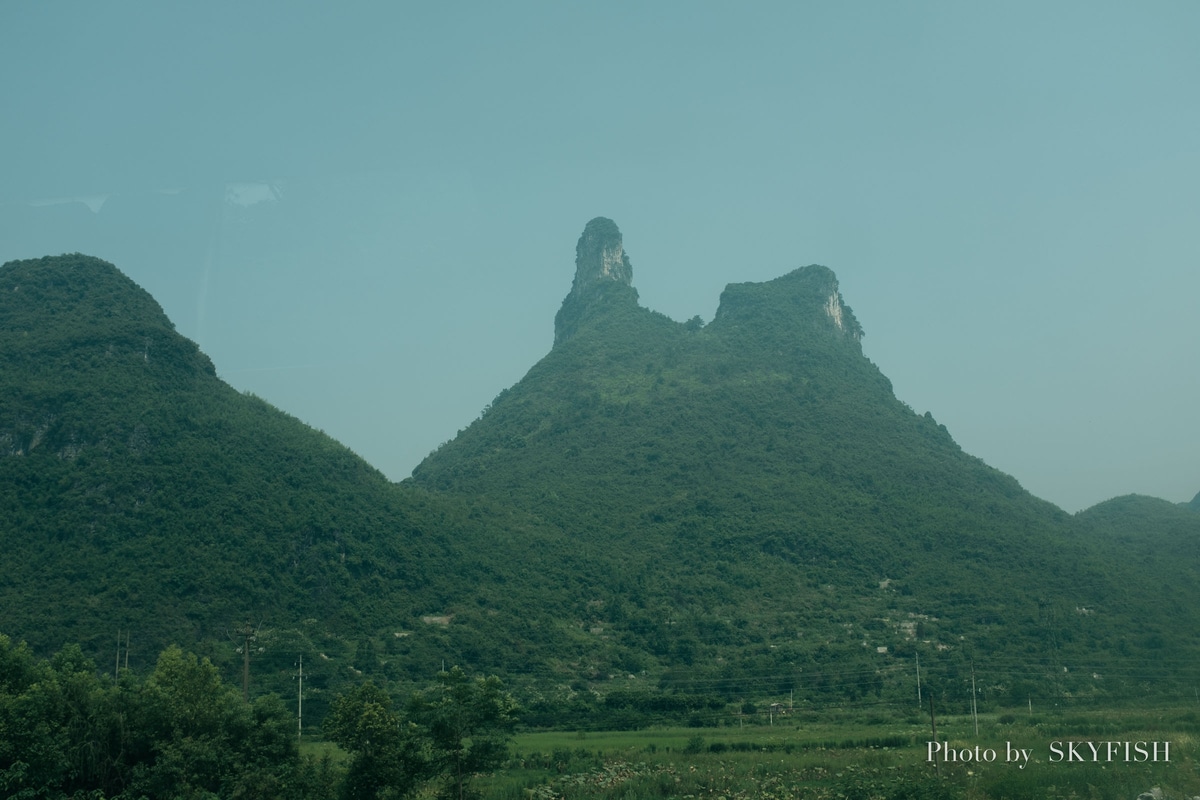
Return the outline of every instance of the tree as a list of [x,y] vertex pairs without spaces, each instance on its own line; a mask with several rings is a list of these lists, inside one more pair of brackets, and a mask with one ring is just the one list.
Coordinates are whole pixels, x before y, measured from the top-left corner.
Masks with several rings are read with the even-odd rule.
[[64,704],[52,671],[42,662],[38,662],[23,642],[14,647],[8,637],[0,636],[0,786],[10,798],[30,798],[48,796],[69,777],[70,766],[67,754],[68,744],[63,724]]
[[144,681],[126,670],[116,682],[100,678],[77,644],[67,645],[48,662],[35,659],[24,643],[14,647],[8,638],[0,634],[0,790],[6,798],[152,797],[167,800],[298,796],[329,798],[333,781],[331,764],[300,758],[294,734],[294,720],[277,695],[266,695],[246,705],[237,691],[222,682],[213,664],[172,646],[161,654],[153,674]]
[[428,734],[433,771],[445,780],[440,794],[443,798],[467,798],[467,783],[471,775],[492,770],[503,763],[516,720],[517,704],[496,676],[471,680],[460,668],[456,667],[449,672],[438,673],[439,686],[428,691],[415,693],[409,701],[409,716]]
[[407,795],[430,775],[430,761],[427,742],[421,731],[393,709],[391,696],[371,682],[366,682],[347,695],[340,695],[333,703],[323,725],[325,736],[353,755],[343,784],[342,797],[346,800],[376,800],[380,798],[399,798]]
[[212,663],[173,646],[161,653],[154,671],[138,692],[135,726],[146,755],[135,770],[130,789],[155,797],[240,797],[278,795],[290,789],[300,765],[292,718],[277,696],[258,697],[251,705],[243,702],[238,691],[223,682]]
[[466,799],[471,775],[498,767],[507,755],[507,746],[515,723],[516,703],[496,676],[471,679],[459,668],[438,674],[438,686],[411,696],[403,714],[394,709],[390,695],[370,681],[335,700],[323,725],[325,736],[352,754],[342,793],[344,800],[378,800],[404,797],[428,781],[440,780],[439,797]]

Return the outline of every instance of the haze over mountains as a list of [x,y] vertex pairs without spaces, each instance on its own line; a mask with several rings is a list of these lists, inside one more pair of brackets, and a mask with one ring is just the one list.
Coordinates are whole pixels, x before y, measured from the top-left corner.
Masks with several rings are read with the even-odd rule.
[[298,651],[313,659],[317,692],[368,675],[404,682],[428,673],[440,660],[504,674],[550,703],[579,703],[584,689],[743,696],[794,690],[810,701],[904,696],[913,655],[951,686],[971,660],[987,665],[994,694],[1104,696],[1179,688],[1197,677],[1200,513],[1149,497],[1120,497],[1072,517],[960,449],[944,426],[897,401],[887,378],[861,353],[862,327],[828,268],[810,265],[768,282],[729,285],[713,322],[677,322],[639,306],[632,265],[615,222],[598,217],[587,225],[577,247],[574,283],[555,319],[555,346],[518,384],[502,391],[479,419],[423,462],[409,481],[394,485],[338,443],[217,379],[211,362],[174,329],[153,299],[104,261],[80,255],[13,262],[0,269],[0,507],[5,556],[0,593],[8,634],[48,651],[74,640],[103,655],[117,630],[133,630],[145,659],[173,640],[231,661],[230,631],[247,617],[268,621],[263,668],[287,669]]

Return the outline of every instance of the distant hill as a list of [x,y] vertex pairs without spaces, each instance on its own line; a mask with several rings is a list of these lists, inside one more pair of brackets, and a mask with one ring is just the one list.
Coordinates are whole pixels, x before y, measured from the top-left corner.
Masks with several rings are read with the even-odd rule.
[[[1125,608],[1140,621],[1140,628],[1131,631],[1118,643],[1122,654],[1158,656],[1156,666],[1169,659],[1167,652],[1188,651],[1198,644],[1197,628],[1191,623],[1200,604],[1200,514],[1162,499],[1138,495],[1128,495],[1105,501],[1079,513],[1076,518],[1087,530],[1095,550],[1095,563],[1104,564],[1119,584],[1108,605],[1115,609]],[[1146,674],[1141,667],[1128,667],[1139,675]]]
[[1200,584],[1200,516],[1188,508],[1157,498],[1140,495],[1127,495],[1105,501],[1077,514],[1075,518],[1087,528],[1095,544],[1103,547],[1105,555],[1116,561],[1138,561],[1155,577],[1152,583],[1156,592],[1164,592],[1160,602],[1187,615],[1184,606],[1200,600],[1200,594],[1192,588]]

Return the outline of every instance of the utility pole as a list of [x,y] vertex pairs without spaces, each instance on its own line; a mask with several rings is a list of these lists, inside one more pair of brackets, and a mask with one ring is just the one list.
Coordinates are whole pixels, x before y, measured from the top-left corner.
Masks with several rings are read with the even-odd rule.
[[236,631],[243,639],[243,698],[244,702],[248,702],[250,643],[256,639],[256,631],[248,621]]
[[[115,662],[114,679],[119,681],[119,672],[122,667],[121,646],[121,632],[118,628],[116,657]],[[124,668],[128,670],[128,660],[129,646],[131,631],[125,631],[125,645]]]
[[[930,709],[932,733],[932,738],[935,744],[937,743],[936,726],[936,721],[934,711],[934,702],[932,694],[930,700]],[[935,775],[940,776],[939,758],[937,753],[935,751],[934,759]]]
[[918,697],[918,706],[922,706],[922,696],[920,680],[919,651],[916,655],[916,678]]
[[299,687],[298,696],[298,741],[302,736],[302,708],[303,686],[303,678],[302,653],[299,658],[298,687]]
[[972,710],[974,722],[975,735],[978,739],[979,731],[977,709],[977,703],[976,699],[977,695],[974,664],[972,659],[971,665],[972,673]]

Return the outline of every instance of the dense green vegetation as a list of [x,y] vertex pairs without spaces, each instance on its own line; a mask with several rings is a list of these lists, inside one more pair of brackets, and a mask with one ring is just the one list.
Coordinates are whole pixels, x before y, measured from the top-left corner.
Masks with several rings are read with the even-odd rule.
[[131,642],[118,647],[134,667],[147,668],[156,652],[174,641],[185,642],[219,666],[228,680],[240,675],[245,637],[237,632],[248,622],[258,634],[252,644],[253,690],[284,690],[300,657],[309,668],[315,720],[324,712],[327,692],[362,675],[409,683],[426,681],[445,662],[520,676],[538,653],[572,661],[592,642],[568,619],[567,576],[575,557],[558,530],[491,501],[435,497],[419,488],[394,486],[349,450],[255,398],[239,394],[215,377],[212,366],[192,343],[175,334],[155,302],[109,264],[85,256],[68,256],[6,265],[0,272],[0,530],[3,544],[0,596],[7,630],[44,654],[75,641],[98,663],[112,663],[119,631]]
[[[1163,688],[1169,675],[1180,692],[1194,680],[1200,583],[1194,580],[1200,517],[1167,508],[1101,525],[1102,511],[1072,518],[958,448],[945,428],[895,399],[889,382],[861,353],[862,328],[842,301],[832,272],[814,265],[766,283],[729,286],[711,325],[680,324],[640,307],[632,288],[612,281],[569,295],[571,328],[559,327],[558,344],[519,384],[501,393],[477,422],[418,466],[412,482],[433,490],[508,502],[557,525],[587,556],[590,627],[642,654],[621,672],[657,674],[660,688],[734,699],[755,686],[757,699],[796,690],[815,703],[897,697],[898,686],[912,678],[916,657],[958,693],[971,661],[989,664],[991,694],[1105,696]],[[1129,586],[1170,585],[1169,615],[1161,597]],[[1124,536],[1129,527],[1157,530],[1157,535]],[[579,275],[597,272],[581,263]]]
[[[1152,708],[1095,713],[1075,711],[1027,714],[1023,708],[980,716],[978,733],[972,716],[938,716],[938,740],[959,753],[965,748],[996,751],[993,762],[939,760],[936,770],[929,758],[929,717],[853,712],[789,715],[764,724],[716,728],[660,729],[608,734],[545,732],[518,735],[509,769],[487,780],[486,788],[492,797],[589,798],[715,797],[738,798],[860,798],[872,800],[967,798],[971,800],[1093,798],[1128,800],[1158,787],[1159,797],[1180,800],[1200,793],[1200,775],[1196,767],[1197,712],[1193,709]],[[1114,761],[1110,763],[1052,760],[1052,743],[1100,741],[1170,742],[1170,761]],[[1024,767],[1006,760],[1008,745],[1030,753]]]
[[353,756],[344,765],[299,754],[297,722],[274,693],[248,703],[222,680],[212,663],[172,646],[159,655],[154,671],[144,680],[126,669],[114,679],[97,677],[96,666],[73,644],[47,661],[35,660],[28,648],[0,635],[0,786],[6,798],[80,798],[120,800],[143,798],[253,798],[294,797],[360,800],[403,797],[427,789],[449,799],[467,796],[472,776],[499,767],[506,759],[516,705],[495,677],[470,680],[460,669],[438,675],[439,685],[412,694],[403,713],[392,710],[392,698],[369,682],[335,701],[326,726],[328,736]]
[[[119,794],[175,781],[222,797],[291,785],[364,798],[407,789],[456,795],[472,772],[494,766],[514,709],[496,683],[467,681],[463,672],[499,675],[521,705],[524,726],[594,732],[682,725],[696,731],[762,724],[784,707],[811,722],[849,711],[885,719],[911,718],[919,661],[922,692],[950,714],[1018,708],[1093,710],[1150,702],[1193,702],[1200,679],[1200,514],[1190,507],[1130,495],[1069,516],[959,448],[943,425],[896,400],[888,381],[861,353],[862,328],[824,267],[807,267],[770,282],[729,286],[714,321],[678,323],[639,306],[615,224],[599,220],[580,243],[577,281],[557,318],[555,348],[399,486],[330,438],[222,382],[195,344],[178,335],[153,299],[104,261],[79,255],[10,263],[0,269],[0,596],[5,632],[29,647],[4,643],[5,786]],[[132,739],[111,731],[136,719],[112,709],[150,707],[178,680],[192,681],[212,698],[203,754],[165,716]],[[303,662],[306,732],[341,744],[339,762],[305,761],[282,736],[285,717],[275,696],[293,697]],[[549,797],[582,792],[507,765],[515,781],[541,781]],[[650,767],[637,791],[660,789],[674,767]],[[577,773],[604,782],[614,762],[598,757]],[[230,693],[248,662],[250,705]],[[449,707],[488,710],[482,719],[450,718]],[[848,792],[845,782],[817,780],[818,793]]]
[[458,668],[440,674],[438,687],[411,695],[404,714],[393,709],[390,695],[369,681],[335,702],[324,726],[327,737],[352,755],[342,795],[349,798],[370,798],[408,794],[426,781],[441,781],[440,796],[457,799],[466,796],[472,775],[496,769],[506,761],[508,740],[516,723],[516,703],[495,676],[471,680]]
[[77,645],[65,648],[48,662],[35,659],[25,645],[16,646],[0,635],[0,787],[9,798],[265,797],[304,794],[310,797],[319,786],[332,783],[327,768],[299,758],[294,718],[274,694],[245,704],[237,692],[221,682],[214,665],[174,647],[162,652],[152,673],[143,681],[127,670],[118,681],[98,679],[94,663],[85,658]]
[[[1200,723],[1196,706],[1141,706],[1125,709],[1001,708],[970,715],[939,715],[937,741],[959,755],[930,757],[930,723],[918,705],[815,711],[780,706],[769,713],[742,712],[716,726],[597,733],[566,731],[512,733],[519,710],[496,677],[471,679],[459,669],[441,673],[433,684],[400,699],[368,681],[338,697],[324,723],[331,744],[298,745],[294,712],[271,694],[246,703],[207,660],[171,646],[145,678],[132,669],[102,678],[75,645],[46,660],[35,659],[27,647],[0,638],[0,783],[5,797],[63,799],[302,797],[316,800],[417,797],[614,798],[723,796],[730,798],[1129,798],[1158,786],[1165,798],[1192,797],[1200,790],[1196,744]],[[1116,760],[1064,759],[1065,742],[1155,743],[1127,760],[1118,748]],[[979,747],[984,760],[960,755]]]

